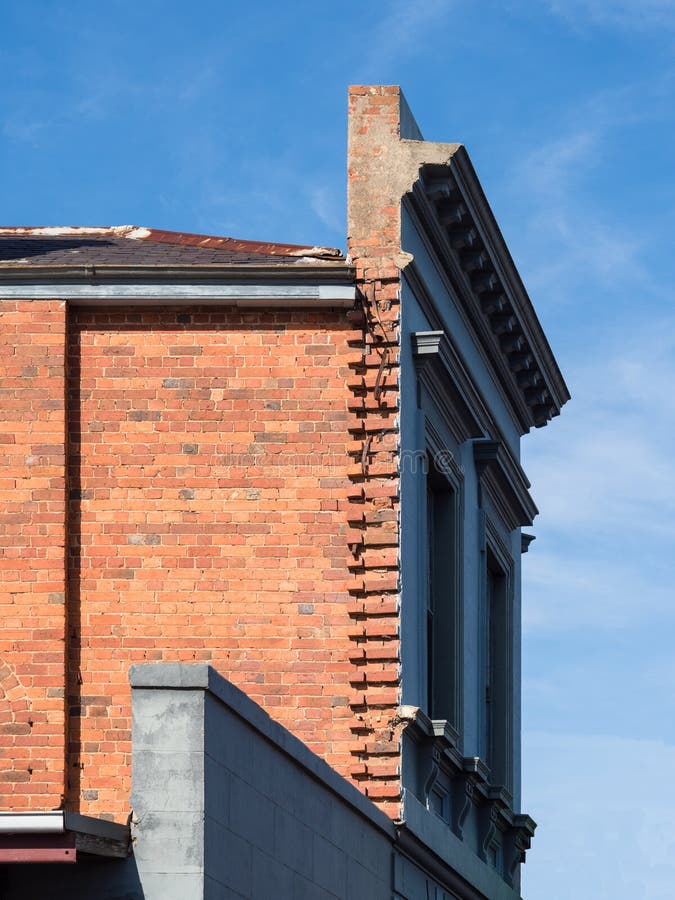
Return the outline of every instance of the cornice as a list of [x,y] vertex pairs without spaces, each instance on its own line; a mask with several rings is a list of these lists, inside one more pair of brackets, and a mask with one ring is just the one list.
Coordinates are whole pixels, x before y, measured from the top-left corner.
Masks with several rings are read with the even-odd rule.
[[459,443],[471,438],[481,437],[489,430],[490,416],[481,398],[476,391],[470,377],[457,353],[443,331],[416,332],[411,335],[413,355],[419,379],[426,387],[450,427]]
[[501,506],[508,511],[509,524],[513,528],[532,524],[538,510],[529,492],[530,484],[520,465],[508,451],[502,442],[486,439],[474,441],[474,461],[479,479],[490,478],[502,501]]
[[407,196],[434,249],[440,266],[446,273],[482,347],[486,352],[500,384],[505,390],[515,417],[523,434],[531,427],[545,425],[561,408],[569,398],[569,393],[544,333],[465,150],[460,147],[445,164],[433,163],[421,165],[419,179],[412,187]]
[[[407,282],[429,323],[430,329],[436,331],[445,331],[446,338],[452,347],[455,355],[462,361],[462,367],[465,372],[470,371],[461,347],[447,327],[446,322],[426,282],[417,260],[413,258],[406,264],[403,274]],[[473,389],[489,419],[489,427],[486,432],[506,440],[480,387],[472,376],[471,381]],[[495,386],[504,403],[505,408],[514,416],[513,408],[508,391],[498,379]],[[459,289],[451,280],[446,270],[437,269],[438,273],[450,295],[456,296]],[[476,347],[489,371],[492,366],[491,357],[492,349],[487,350],[480,341]],[[476,330],[468,316],[463,304],[459,304],[458,311],[468,330]],[[426,235],[421,231],[420,236],[432,257],[436,251]],[[525,427],[523,418],[514,417],[515,426],[522,431]],[[408,203],[408,214],[418,223],[418,218]]]

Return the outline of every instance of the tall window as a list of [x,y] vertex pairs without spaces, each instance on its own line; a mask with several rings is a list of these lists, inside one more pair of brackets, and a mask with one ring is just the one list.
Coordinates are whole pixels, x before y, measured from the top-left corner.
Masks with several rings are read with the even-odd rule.
[[512,675],[511,670],[509,582],[507,574],[489,548],[486,556],[484,619],[483,671],[484,675],[483,756],[491,771],[491,782],[510,787],[510,761],[509,745],[511,734],[511,689]]
[[427,476],[427,592],[426,615],[427,674],[427,706],[430,718],[444,720],[457,727],[457,627],[456,620],[457,602],[457,494],[448,480],[431,464]]

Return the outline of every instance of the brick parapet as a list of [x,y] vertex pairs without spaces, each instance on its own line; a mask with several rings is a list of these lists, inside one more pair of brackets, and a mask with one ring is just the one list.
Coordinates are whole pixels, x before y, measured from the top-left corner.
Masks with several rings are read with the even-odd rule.
[[353,712],[352,777],[377,805],[395,819],[400,815],[400,728],[396,721],[400,698],[400,643],[399,464],[400,252],[400,198],[392,197],[381,171],[392,162],[391,151],[399,136],[399,93],[396,87],[354,87],[349,90],[348,251],[355,268],[363,309],[362,356],[351,383],[353,393],[351,430],[353,438],[349,519],[353,577],[352,598],[349,610],[352,622],[351,687],[350,704]]
[[425,163],[447,164],[458,145],[424,143],[398,86],[352,86],[349,92],[348,175],[348,252],[355,268],[364,310],[363,356],[354,389],[352,437],[358,442],[353,454],[360,465],[352,468],[351,517],[355,563],[351,613],[355,625],[353,639],[358,651],[352,658],[359,672],[352,701],[356,719],[354,730],[358,740],[353,771],[370,797],[395,818],[399,814],[401,725],[397,716],[400,697],[400,625],[399,448],[400,307],[402,274],[412,257],[402,248],[402,211],[404,198],[416,182]]

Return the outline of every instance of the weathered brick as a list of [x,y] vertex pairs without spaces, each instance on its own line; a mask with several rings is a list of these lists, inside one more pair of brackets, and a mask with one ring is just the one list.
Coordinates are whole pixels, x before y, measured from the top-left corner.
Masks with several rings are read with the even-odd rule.
[[[71,529],[71,581],[79,587],[80,629],[69,645],[82,677],[70,679],[71,716],[78,719],[80,735],[71,748],[68,804],[95,816],[111,810],[120,821],[128,814],[129,746],[129,726],[112,728],[113,709],[130,718],[127,668],[131,661],[207,659],[348,777],[351,760],[339,711],[348,710],[350,633],[347,528],[347,379],[362,350],[349,344],[355,332],[345,313],[254,313],[195,309],[184,322],[174,313],[140,313],[130,328],[123,311],[74,313],[71,348],[72,421],[88,424],[71,434],[73,487],[93,495],[78,511],[78,530]],[[125,364],[111,370],[105,342],[119,340],[134,352],[119,357]],[[190,378],[183,377],[185,360],[190,362]],[[196,333],[202,352],[193,354]]]
[[[26,766],[0,772],[0,778],[7,787],[0,790],[1,809],[46,809],[59,807],[64,789],[65,725],[63,691],[65,667],[66,584],[65,569],[66,540],[65,395],[66,307],[62,301],[19,301],[0,305],[0,382],[3,431],[12,435],[17,452],[3,453],[2,477],[13,489],[0,505],[0,544],[5,550],[0,587],[0,605],[11,608],[12,616],[4,616],[0,638],[0,728],[4,742],[12,740],[11,759],[27,759]],[[29,710],[36,727],[31,727],[26,715]],[[43,365],[49,359],[48,371]]]

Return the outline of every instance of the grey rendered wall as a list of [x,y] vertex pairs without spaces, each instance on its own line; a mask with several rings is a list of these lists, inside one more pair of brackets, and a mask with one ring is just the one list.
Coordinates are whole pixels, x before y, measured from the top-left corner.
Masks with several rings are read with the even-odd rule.
[[397,900],[455,900],[459,898],[516,900],[511,892],[500,893],[498,879],[489,880],[487,891],[453,891],[442,883],[458,878],[442,865],[443,852],[435,854],[442,876],[434,877],[398,846],[399,837],[393,823],[358,791],[252,701],[209,666],[163,665],[133,667],[134,747],[135,855],[145,900],[256,898],[260,900]]
[[134,855],[139,872],[145,900],[176,900],[202,897],[204,893],[205,741],[205,692],[201,685],[204,680],[204,667],[160,665],[148,667],[132,667],[132,794]]

